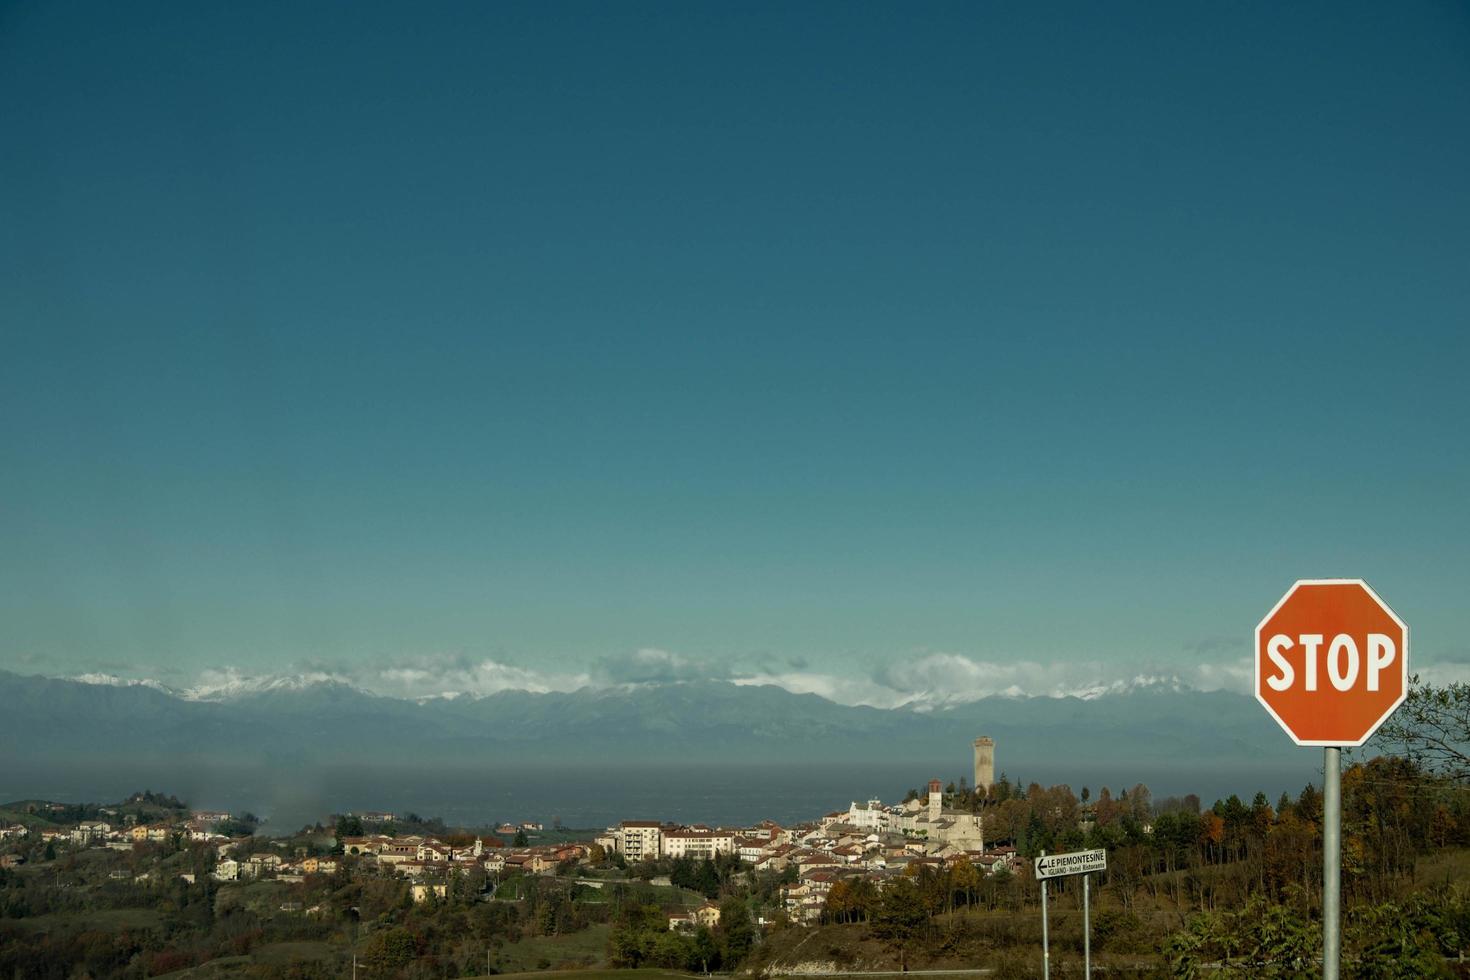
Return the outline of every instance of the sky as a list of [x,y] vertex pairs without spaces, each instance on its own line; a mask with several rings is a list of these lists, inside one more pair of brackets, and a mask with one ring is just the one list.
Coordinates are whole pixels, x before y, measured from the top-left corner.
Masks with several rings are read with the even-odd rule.
[[1470,407],[1470,12],[1456,4],[297,4],[5,2],[0,16],[0,669],[226,684],[263,675],[347,676],[384,691],[531,689],[678,677],[760,678],[857,702],[922,688],[1040,692],[1162,674],[1243,690],[1253,626],[1297,577],[1365,577],[1412,627],[1414,665],[1470,678]]

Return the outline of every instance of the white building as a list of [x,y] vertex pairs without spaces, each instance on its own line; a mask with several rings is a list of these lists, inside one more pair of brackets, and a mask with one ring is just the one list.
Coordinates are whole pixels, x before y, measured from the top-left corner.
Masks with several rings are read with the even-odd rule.
[[732,853],[734,849],[734,831],[686,829],[663,832],[662,847],[664,856],[675,858],[712,859],[719,855]]
[[852,802],[843,822],[860,829],[882,833],[893,832],[896,828],[896,814],[877,799],[871,799],[863,803]]
[[630,861],[659,857],[662,853],[663,830],[659,821],[622,821],[612,833],[615,839],[617,852]]

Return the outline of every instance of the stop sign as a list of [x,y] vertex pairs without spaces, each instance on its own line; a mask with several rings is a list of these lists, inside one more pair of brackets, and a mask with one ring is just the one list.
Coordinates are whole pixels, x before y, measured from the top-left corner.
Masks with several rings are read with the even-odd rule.
[[1294,584],[1255,629],[1255,691],[1257,699],[1299,745],[1360,746],[1405,699],[1408,685],[1408,627],[1363,580],[1302,580]]

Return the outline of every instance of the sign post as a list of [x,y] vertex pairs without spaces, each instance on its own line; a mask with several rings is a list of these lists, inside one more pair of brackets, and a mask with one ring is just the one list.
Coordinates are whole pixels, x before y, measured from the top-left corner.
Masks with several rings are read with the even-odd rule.
[[[1041,892],[1042,930],[1043,950],[1043,980],[1050,980],[1047,897],[1047,884],[1046,877],[1040,878]],[[1045,851],[1041,851],[1041,857],[1045,857]]]
[[1084,980],[1090,980],[1091,974],[1090,939],[1089,887],[1089,874],[1082,874],[1083,896],[1084,930]]
[[1090,978],[1090,922],[1088,876],[1090,872],[1106,870],[1106,851],[1101,849],[1047,856],[1044,850],[1035,862],[1035,875],[1041,885],[1043,923],[1042,927],[1044,980],[1049,980],[1049,954],[1047,908],[1047,879],[1078,874],[1083,875],[1084,948],[1084,978]]
[[1338,980],[1341,948],[1340,909],[1341,746],[1362,746],[1408,696],[1408,627],[1365,582],[1356,578],[1297,581],[1255,628],[1255,694],[1259,702],[1298,745],[1324,747],[1323,908],[1323,980]]

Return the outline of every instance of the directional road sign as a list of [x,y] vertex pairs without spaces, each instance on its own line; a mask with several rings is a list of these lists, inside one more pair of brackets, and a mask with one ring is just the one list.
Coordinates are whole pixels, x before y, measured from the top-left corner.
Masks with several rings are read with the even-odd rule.
[[1107,870],[1106,851],[1102,849],[1041,856],[1035,860],[1035,877],[1040,880],[1063,876],[1088,873]]

